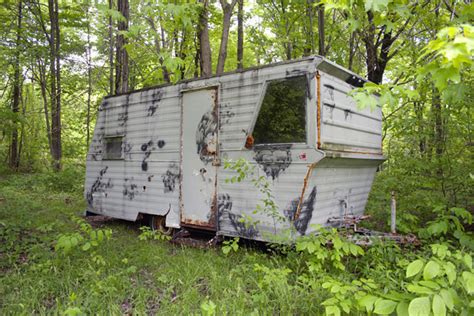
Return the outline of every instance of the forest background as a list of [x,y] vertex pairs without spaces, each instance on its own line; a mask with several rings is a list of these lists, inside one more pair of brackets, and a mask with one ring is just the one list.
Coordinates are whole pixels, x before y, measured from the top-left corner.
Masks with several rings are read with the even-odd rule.
[[473,98],[474,8],[471,1],[447,0],[424,1],[406,0],[280,0],[160,1],[112,0],[106,1],[28,0],[4,1],[0,5],[0,51],[2,58],[0,62],[0,172],[8,183],[14,183],[21,174],[47,174],[49,181],[60,183],[72,190],[81,191],[86,156],[100,102],[104,96],[195,77],[205,77],[229,71],[317,54],[323,56],[367,78],[369,82],[353,96],[361,106],[374,106],[376,101],[372,95],[377,92],[384,117],[383,142],[386,161],[377,176],[367,209],[372,216],[371,227],[387,231],[391,191],[396,193],[399,212],[397,227],[400,233],[422,233],[427,226],[433,228],[426,234],[436,242],[445,241],[454,249],[472,251],[473,173]]

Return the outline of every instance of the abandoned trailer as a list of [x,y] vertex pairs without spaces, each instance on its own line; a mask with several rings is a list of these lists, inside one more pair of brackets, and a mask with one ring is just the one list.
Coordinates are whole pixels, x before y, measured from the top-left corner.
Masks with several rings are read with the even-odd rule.
[[[327,225],[330,218],[363,213],[377,167],[383,160],[381,139],[382,125],[382,109],[359,108],[348,93],[356,87],[361,87],[365,81],[351,72],[319,56],[264,66],[208,78],[188,80],[172,85],[162,85],[121,95],[107,97],[101,104],[93,138],[87,157],[85,192],[89,212],[134,221],[141,215],[148,216],[156,227],[161,229],[187,227],[216,231],[218,235],[237,236],[259,240],[267,240],[268,233],[277,234],[292,225],[299,234],[308,234],[312,229],[311,224]],[[290,221],[278,222],[264,214],[253,212],[264,196],[249,179],[233,184],[225,180],[235,175],[235,171],[223,168],[226,159],[238,160],[241,156],[255,165],[256,176],[262,175],[267,178],[280,211]],[[246,225],[241,218],[251,216],[256,225]]]

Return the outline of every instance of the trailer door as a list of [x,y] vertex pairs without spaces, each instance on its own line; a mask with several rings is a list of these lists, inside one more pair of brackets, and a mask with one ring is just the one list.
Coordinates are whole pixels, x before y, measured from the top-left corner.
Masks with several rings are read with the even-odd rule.
[[185,226],[196,226],[200,228],[214,230],[216,229],[216,192],[218,148],[218,121],[217,88],[213,88],[184,92],[182,96],[183,115],[182,128],[182,170],[181,205],[181,224]]

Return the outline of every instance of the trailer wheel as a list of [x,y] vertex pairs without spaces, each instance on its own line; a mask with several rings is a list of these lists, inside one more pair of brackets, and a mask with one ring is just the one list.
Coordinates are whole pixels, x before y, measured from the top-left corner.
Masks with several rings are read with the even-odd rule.
[[170,227],[166,227],[166,217],[164,216],[155,215],[152,215],[148,216],[148,223],[150,227],[153,231],[157,231],[164,235],[169,236],[173,235],[174,229],[174,228]]

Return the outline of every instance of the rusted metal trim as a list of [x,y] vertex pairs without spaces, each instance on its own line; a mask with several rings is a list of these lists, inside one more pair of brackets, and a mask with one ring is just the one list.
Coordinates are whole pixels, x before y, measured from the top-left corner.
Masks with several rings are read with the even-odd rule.
[[182,227],[187,227],[192,228],[205,230],[216,231],[216,226],[207,222],[196,220],[188,220],[190,219],[183,221],[180,223]]
[[209,221],[209,224],[217,231],[219,225],[218,220],[218,200],[217,196],[218,192],[218,175],[219,167],[221,163],[220,158],[220,142],[219,138],[220,132],[220,122],[219,91],[219,86],[213,91],[215,92],[214,97],[214,107],[213,111],[215,112],[217,124],[216,129],[216,151],[212,165],[214,169],[215,174],[214,183],[214,190],[212,198],[211,207],[210,211],[211,213]]
[[299,218],[301,211],[305,192],[308,185],[309,179],[315,166],[316,166],[317,162],[316,162],[309,165],[308,168],[306,175],[305,175],[303,187],[298,204],[296,211],[294,215],[293,221],[295,221]]
[[320,149],[321,147],[321,84],[320,80],[321,76],[318,70],[316,73],[316,79],[317,99],[317,148]]

